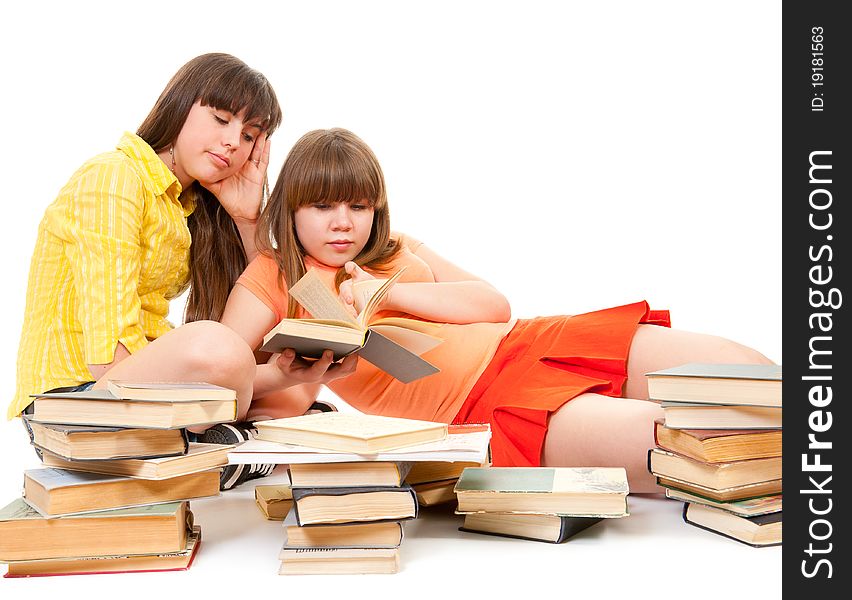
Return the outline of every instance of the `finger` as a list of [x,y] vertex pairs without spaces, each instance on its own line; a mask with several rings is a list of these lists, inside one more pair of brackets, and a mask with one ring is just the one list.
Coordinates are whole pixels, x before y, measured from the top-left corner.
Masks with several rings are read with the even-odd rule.
[[347,261],[344,266],[345,272],[351,276],[352,276],[355,271],[358,267],[356,263],[353,261]]
[[333,352],[330,350],[325,350],[320,358],[313,363],[309,370],[311,372],[311,376],[318,380],[326,372],[333,361]]
[[261,160],[266,137],[265,133],[262,132],[256,139],[249,157],[249,161],[255,166],[259,166]]
[[279,369],[286,371],[290,369],[294,360],[296,355],[294,350],[288,348],[281,353],[276,360],[276,364]]
[[266,132],[265,131],[262,135],[264,142],[259,164],[261,169],[265,170],[269,166],[271,142]]

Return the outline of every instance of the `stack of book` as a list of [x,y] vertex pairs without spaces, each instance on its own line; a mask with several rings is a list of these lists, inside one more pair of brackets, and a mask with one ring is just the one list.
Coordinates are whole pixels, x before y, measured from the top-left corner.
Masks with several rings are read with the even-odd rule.
[[583,468],[515,467],[497,467],[493,468],[468,468],[464,470],[455,487],[458,500],[458,514],[465,515],[464,525],[459,530],[556,543],[560,543],[604,519],[628,516],[627,497],[629,492],[625,468],[595,467]]
[[220,468],[227,464],[227,453],[233,446],[189,443],[185,427],[233,420],[236,409],[236,392],[208,384],[129,384],[109,381],[109,390],[44,394],[35,397],[33,414],[26,417],[33,431],[33,445],[42,452],[45,467],[25,471],[23,496],[0,510],[0,561],[9,563],[7,577],[135,571],[188,569],[200,544],[201,528],[193,523],[190,499],[219,495]]
[[490,431],[487,427],[455,428],[450,434],[446,424],[349,413],[323,413],[256,423],[258,436],[230,453],[231,463],[268,462],[288,464],[293,507],[284,519],[285,541],[279,556],[281,561],[280,574],[396,573],[400,566],[400,546],[403,540],[403,522],[418,517],[419,509],[416,492],[406,479],[417,468],[421,479],[429,480],[434,475],[449,480],[460,468],[415,467],[419,464],[454,463],[481,464],[486,461]]
[[648,373],[649,396],[662,403],[665,419],[655,422],[655,448],[649,452],[649,469],[670,498],[684,502],[683,520],[688,523],[754,546],[781,544],[782,492],[781,366],[775,365],[717,364],[690,363],[679,367]]

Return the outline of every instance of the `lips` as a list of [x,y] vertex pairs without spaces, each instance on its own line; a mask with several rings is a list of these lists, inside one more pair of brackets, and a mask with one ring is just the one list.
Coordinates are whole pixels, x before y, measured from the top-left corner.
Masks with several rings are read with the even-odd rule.
[[213,152],[207,152],[213,162],[222,168],[226,168],[230,166],[231,162],[227,156]]
[[335,250],[342,252],[350,249],[355,242],[348,240],[335,240],[327,243]]

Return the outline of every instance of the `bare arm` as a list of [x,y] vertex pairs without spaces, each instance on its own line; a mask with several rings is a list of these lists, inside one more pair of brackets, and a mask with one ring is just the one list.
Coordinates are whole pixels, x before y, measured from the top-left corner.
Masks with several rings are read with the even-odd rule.
[[107,371],[120,362],[130,356],[130,353],[122,343],[118,342],[115,349],[113,361],[107,364],[87,364],[90,373],[95,381],[99,380]]
[[[509,302],[498,290],[482,279],[464,270],[421,244],[413,252],[428,265],[434,276],[435,282],[418,282],[398,283],[392,287],[382,306],[383,309],[405,312],[428,320],[446,323],[506,322],[512,317]],[[347,270],[355,281],[372,277],[353,264],[347,263]],[[351,303],[350,285],[341,285],[341,295],[344,300]]]
[[[319,385],[353,372],[357,361],[357,356],[350,356],[340,363],[332,363],[332,353],[328,350],[319,360],[308,362],[296,356],[289,348],[279,355],[273,355],[266,364],[258,365],[254,382],[254,398],[260,398],[268,394],[296,386],[304,389],[288,392],[288,397],[307,403],[306,409],[314,400],[319,390]],[[246,287],[236,284],[230,295],[221,322],[242,337],[252,349],[259,348],[264,335],[277,324],[276,315]]]

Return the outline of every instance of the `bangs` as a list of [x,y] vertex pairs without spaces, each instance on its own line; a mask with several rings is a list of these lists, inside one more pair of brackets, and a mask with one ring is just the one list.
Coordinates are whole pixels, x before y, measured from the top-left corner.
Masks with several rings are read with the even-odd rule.
[[256,122],[262,130],[270,134],[280,125],[282,116],[275,94],[266,78],[260,73],[241,65],[235,65],[231,68],[223,69],[207,81],[198,98],[202,104],[237,115],[241,110],[245,110],[245,123]]
[[387,203],[382,172],[372,153],[330,137],[323,141],[328,143],[315,145],[300,155],[284,178],[285,192],[291,206],[295,209],[319,203],[332,203],[366,201],[374,208],[381,209]]

